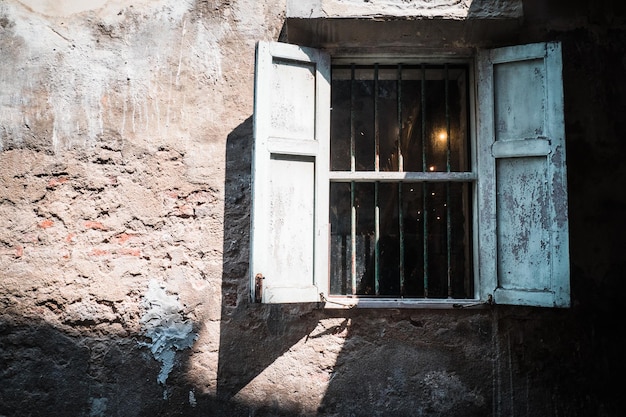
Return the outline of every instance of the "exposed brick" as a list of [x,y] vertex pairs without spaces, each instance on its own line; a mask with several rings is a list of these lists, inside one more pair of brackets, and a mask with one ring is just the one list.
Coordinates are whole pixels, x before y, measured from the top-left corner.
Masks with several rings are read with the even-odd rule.
[[106,225],[105,227],[102,223],[95,221],[86,221],[84,224],[85,227],[90,229],[101,230],[107,230]]
[[52,227],[54,224],[54,222],[50,219],[45,219],[38,224],[38,227],[45,229]]
[[114,239],[111,239],[116,243],[120,244],[124,244],[125,243],[136,236],[136,235],[124,233],[122,233],[112,238]]
[[102,256],[109,255],[109,251],[107,250],[96,248],[94,248],[88,253],[92,256]]
[[49,188],[53,188],[64,183],[68,181],[70,179],[67,177],[60,177],[56,178],[53,178],[48,181],[47,187]]

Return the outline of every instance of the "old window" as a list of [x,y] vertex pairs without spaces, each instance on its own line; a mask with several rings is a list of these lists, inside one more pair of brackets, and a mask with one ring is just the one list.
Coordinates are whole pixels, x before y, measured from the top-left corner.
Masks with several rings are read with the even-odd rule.
[[461,305],[492,299],[500,303],[552,306],[569,305],[569,274],[560,49],[559,44],[536,44],[483,52],[473,59],[445,61],[400,59],[334,60],[332,67],[329,56],[322,51],[277,43],[258,43],[255,101],[255,141],[251,255],[253,297],[264,302],[298,302],[329,301],[328,305],[389,306],[400,307]]
[[330,295],[375,296],[442,299],[446,298],[469,299],[474,298],[471,247],[471,188],[475,175],[471,172],[468,127],[468,68],[466,64],[373,64],[332,65],[330,155]]

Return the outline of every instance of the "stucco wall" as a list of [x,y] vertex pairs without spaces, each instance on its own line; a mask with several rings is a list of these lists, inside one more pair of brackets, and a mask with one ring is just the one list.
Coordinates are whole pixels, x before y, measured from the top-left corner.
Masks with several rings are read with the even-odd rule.
[[[613,380],[624,374],[619,300],[624,292],[624,186],[626,182],[623,114],[626,109],[624,15],[617,4],[578,1],[561,6],[536,0],[524,2],[522,21],[497,44],[558,40],[563,41],[572,272],[572,309],[556,310],[497,306],[478,310],[323,310],[311,305],[268,306],[249,303],[248,265],[254,42],[285,37],[285,1],[117,0],[80,1],[6,0],[0,7],[0,416],[55,415],[73,416],[238,415],[616,416],[625,404]],[[445,47],[442,33],[430,28],[429,36]],[[472,48],[472,39],[459,46]]]

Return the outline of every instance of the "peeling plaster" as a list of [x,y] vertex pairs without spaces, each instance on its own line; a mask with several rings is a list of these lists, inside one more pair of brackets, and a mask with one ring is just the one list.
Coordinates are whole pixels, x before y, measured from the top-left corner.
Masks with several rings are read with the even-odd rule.
[[145,336],[151,339],[151,343],[142,343],[142,345],[149,347],[155,359],[162,363],[162,367],[157,379],[159,383],[165,384],[169,374],[173,368],[176,351],[190,348],[199,335],[193,332],[193,324],[188,320],[184,318],[182,306],[179,301],[177,296],[167,294],[164,287],[152,279],[148,285],[148,290],[144,296],[143,305],[146,310],[141,319],[142,328]]

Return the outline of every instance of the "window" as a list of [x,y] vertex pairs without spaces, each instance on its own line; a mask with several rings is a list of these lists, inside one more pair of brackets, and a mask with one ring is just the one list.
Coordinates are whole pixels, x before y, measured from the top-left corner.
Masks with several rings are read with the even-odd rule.
[[471,247],[471,188],[475,175],[471,173],[468,133],[468,65],[443,64],[439,65],[375,64],[368,65],[333,65],[331,73],[330,192],[330,296],[345,295],[367,297],[445,298],[468,299],[473,298]]
[[560,45],[555,43],[519,46],[480,52],[477,58],[444,62],[378,59],[351,61],[336,59],[331,67],[329,56],[322,51],[283,43],[258,43],[255,95],[251,264],[253,299],[270,303],[327,301],[329,307],[347,305],[400,307],[465,305],[490,300],[498,303],[564,307],[569,305],[569,266]]

